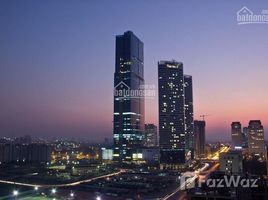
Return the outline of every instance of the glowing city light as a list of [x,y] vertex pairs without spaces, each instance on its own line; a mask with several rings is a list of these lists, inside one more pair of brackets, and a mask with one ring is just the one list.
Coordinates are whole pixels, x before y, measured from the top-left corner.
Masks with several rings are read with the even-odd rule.
[[74,197],[74,193],[72,191],[70,194],[70,197]]
[[18,196],[19,192],[16,190],[13,191],[13,196]]
[[56,193],[56,189],[54,188],[51,190],[52,194],[55,194]]

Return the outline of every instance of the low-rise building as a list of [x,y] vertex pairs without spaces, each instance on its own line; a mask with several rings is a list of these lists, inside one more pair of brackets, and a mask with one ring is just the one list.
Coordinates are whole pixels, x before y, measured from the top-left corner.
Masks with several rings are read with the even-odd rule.
[[242,153],[241,151],[229,151],[231,152],[221,153],[220,156],[220,171],[226,173],[224,174],[233,175],[237,175],[241,174],[243,170],[242,163],[243,158]]

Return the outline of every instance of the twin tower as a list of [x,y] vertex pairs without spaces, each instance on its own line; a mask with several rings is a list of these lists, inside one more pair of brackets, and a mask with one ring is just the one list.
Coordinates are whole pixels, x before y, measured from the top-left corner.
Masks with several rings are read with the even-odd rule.
[[[113,126],[114,148],[113,156],[115,161],[124,162],[131,162],[133,155],[137,153],[143,147],[144,141],[144,124],[145,112],[144,108],[146,95],[144,91],[144,44],[130,30],[121,35],[116,36],[116,55],[114,79],[114,107]],[[186,150],[194,150],[194,136],[193,105],[192,77],[183,74],[183,63],[174,61],[160,61],[158,64],[158,97],[159,109],[159,136],[160,158],[161,163],[171,165],[184,163]]]

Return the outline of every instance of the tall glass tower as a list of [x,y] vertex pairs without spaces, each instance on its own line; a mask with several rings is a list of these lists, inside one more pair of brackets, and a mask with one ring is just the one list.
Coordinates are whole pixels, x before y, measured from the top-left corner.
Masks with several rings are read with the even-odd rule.
[[185,162],[185,126],[184,89],[184,85],[183,64],[179,62],[173,61],[159,61],[158,64],[158,78],[159,100],[159,143],[161,150],[161,157],[160,159],[162,164],[172,168],[176,167],[177,164],[181,164]]
[[133,153],[135,153],[142,146],[144,134],[144,97],[140,96],[139,95],[143,89],[144,81],[144,61],[143,42],[140,41],[138,37],[134,35],[130,30],[121,35],[116,36],[116,49],[114,81],[114,108],[113,125],[114,147],[114,152],[113,156],[115,161],[131,161]]

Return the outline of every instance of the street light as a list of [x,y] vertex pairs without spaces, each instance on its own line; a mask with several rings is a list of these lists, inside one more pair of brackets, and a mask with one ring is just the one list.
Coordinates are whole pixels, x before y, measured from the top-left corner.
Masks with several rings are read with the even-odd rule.
[[13,192],[13,196],[16,196],[14,197],[18,196],[19,193],[18,190],[14,190]]
[[38,191],[39,187],[38,189],[38,186],[35,186],[34,189],[36,191]]
[[70,197],[74,197],[74,194],[71,190]]
[[55,194],[56,193],[56,189],[54,187],[51,191],[52,194]]
[[101,198],[102,197],[98,196],[97,195],[96,200],[101,200]]

